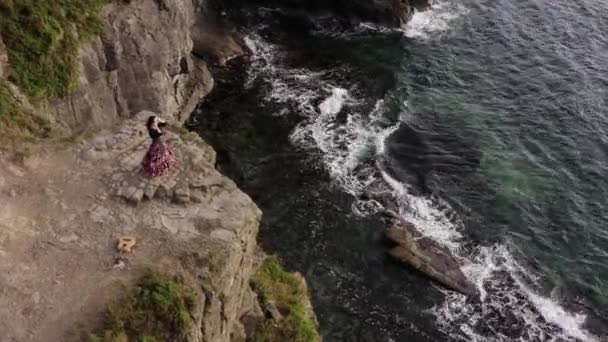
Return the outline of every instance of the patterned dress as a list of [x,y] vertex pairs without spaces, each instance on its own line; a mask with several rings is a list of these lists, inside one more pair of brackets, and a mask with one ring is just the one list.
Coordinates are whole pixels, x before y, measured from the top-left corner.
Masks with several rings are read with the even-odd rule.
[[167,174],[177,163],[174,152],[169,147],[164,140],[164,134],[161,130],[150,129],[149,132],[152,142],[142,162],[143,173],[146,178],[155,178]]

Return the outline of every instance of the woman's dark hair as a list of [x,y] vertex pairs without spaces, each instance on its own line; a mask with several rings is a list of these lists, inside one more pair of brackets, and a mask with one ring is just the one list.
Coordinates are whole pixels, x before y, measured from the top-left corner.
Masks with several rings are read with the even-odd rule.
[[149,129],[147,130],[151,129],[151,125],[153,124],[154,120],[157,117],[153,115],[149,117],[147,121],[146,126]]

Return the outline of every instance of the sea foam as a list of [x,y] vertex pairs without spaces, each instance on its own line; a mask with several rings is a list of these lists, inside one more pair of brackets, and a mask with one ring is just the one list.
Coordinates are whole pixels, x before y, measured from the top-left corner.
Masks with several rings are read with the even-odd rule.
[[[532,273],[520,264],[505,245],[482,246],[466,253],[463,249],[462,223],[451,217],[452,211],[446,202],[438,203],[439,199],[413,195],[408,184],[402,183],[381,166],[385,156],[387,139],[399,128],[400,122],[392,122],[386,118],[385,100],[378,100],[370,113],[359,112],[361,101],[352,96],[352,87],[336,84],[327,77],[331,70],[318,72],[281,66],[279,56],[283,53],[280,48],[265,41],[254,32],[244,40],[254,54],[247,81],[249,86],[260,80],[271,86],[264,100],[286,106],[274,115],[298,115],[302,119],[290,135],[291,142],[297,147],[310,152],[325,168],[335,184],[356,198],[367,191],[388,192],[394,200],[401,216],[414,224],[425,235],[451,250],[463,263],[463,273],[476,285],[480,295],[478,303],[469,302],[464,295],[441,289],[446,300],[428,311],[436,316],[438,328],[454,340],[471,341],[513,341],[512,334],[519,334],[519,341],[541,340],[546,341],[576,340],[595,341],[595,337],[582,328],[584,315],[569,313],[558,304],[534,289],[535,279]],[[416,14],[406,30],[414,37],[423,37],[429,32],[443,29],[452,16],[442,13],[442,5],[436,5],[429,14]],[[353,203],[353,213],[361,215],[371,215],[383,208],[377,200],[358,200]],[[413,115],[404,104],[400,119],[405,120]],[[511,321],[515,328],[504,326],[507,320]],[[345,119],[339,119],[340,114],[345,114]],[[480,325],[486,328],[479,332]]]

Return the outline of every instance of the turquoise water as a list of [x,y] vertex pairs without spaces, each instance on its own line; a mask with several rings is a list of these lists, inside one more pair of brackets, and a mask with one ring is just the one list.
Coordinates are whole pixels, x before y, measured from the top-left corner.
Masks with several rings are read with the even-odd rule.
[[[605,132],[608,127],[606,104],[608,92],[608,70],[605,63],[608,52],[606,3],[598,1],[569,2],[496,1],[492,2],[463,2],[467,12],[450,23],[451,28],[442,32],[432,32],[407,50],[411,53],[403,63],[404,75],[402,82],[415,94],[407,99],[415,111],[436,113],[437,119],[453,128],[480,148],[482,156],[478,171],[493,191],[493,214],[501,219],[503,227],[489,227],[520,252],[522,257],[538,266],[542,273],[557,284],[574,282],[584,288],[598,307],[607,307],[608,275],[608,235],[606,205],[608,185],[605,178],[608,148]],[[433,75],[421,80],[415,75]]]

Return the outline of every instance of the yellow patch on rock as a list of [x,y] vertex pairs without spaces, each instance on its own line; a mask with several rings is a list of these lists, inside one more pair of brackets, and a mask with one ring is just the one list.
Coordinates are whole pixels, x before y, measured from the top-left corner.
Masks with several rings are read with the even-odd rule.
[[136,243],[136,237],[127,235],[128,236],[123,236],[118,239],[118,243],[117,247],[118,251],[122,254],[131,252]]

